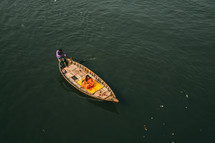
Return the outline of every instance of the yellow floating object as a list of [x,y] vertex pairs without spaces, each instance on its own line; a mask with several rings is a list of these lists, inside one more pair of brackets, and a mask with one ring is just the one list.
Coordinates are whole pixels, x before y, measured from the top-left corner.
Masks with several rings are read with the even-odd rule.
[[[100,84],[94,80],[94,86],[91,90],[87,89],[86,90],[92,94],[94,93],[103,87],[104,86]],[[82,86],[82,82],[85,78],[82,79],[77,82],[77,83]]]
[[147,132],[148,128],[147,130],[146,125],[144,125],[145,132],[146,130]]

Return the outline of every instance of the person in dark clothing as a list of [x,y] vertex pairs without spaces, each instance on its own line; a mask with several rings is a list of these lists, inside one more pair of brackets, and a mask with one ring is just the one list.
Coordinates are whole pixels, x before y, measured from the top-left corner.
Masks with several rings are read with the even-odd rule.
[[63,57],[61,58],[60,59],[60,66],[62,70],[63,73],[66,73],[66,70],[64,68],[69,65],[68,64],[67,60]]

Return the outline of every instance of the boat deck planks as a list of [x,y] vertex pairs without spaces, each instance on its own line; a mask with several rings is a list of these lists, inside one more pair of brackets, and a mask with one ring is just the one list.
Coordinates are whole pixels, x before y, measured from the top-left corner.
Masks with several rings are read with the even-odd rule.
[[[86,67],[70,59],[67,59],[68,63],[68,66],[64,68],[67,72],[66,74],[62,73],[62,71],[60,67],[60,61],[59,64],[59,69],[63,77],[73,86],[80,91],[87,95],[101,100],[110,101],[118,103],[119,102],[115,95],[109,86],[97,75]],[[102,88],[98,90],[93,93],[91,93],[82,87],[78,82],[86,77],[86,75],[88,75],[93,78],[93,80],[102,85],[103,86]]]

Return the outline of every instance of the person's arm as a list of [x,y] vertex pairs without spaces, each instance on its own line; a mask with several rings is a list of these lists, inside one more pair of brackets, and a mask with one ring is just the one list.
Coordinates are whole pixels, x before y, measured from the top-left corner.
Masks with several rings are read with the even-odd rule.
[[61,56],[59,55],[58,54],[59,50],[57,50],[56,53],[56,57],[59,58]]

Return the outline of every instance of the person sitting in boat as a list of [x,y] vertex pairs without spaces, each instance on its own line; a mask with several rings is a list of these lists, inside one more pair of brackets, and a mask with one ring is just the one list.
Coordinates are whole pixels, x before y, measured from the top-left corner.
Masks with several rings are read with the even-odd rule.
[[64,68],[69,65],[68,64],[67,60],[63,57],[61,57],[60,60],[60,66],[62,70],[63,73],[66,73],[66,70]]
[[61,57],[66,57],[65,51],[64,53],[62,49],[60,49],[56,51],[56,56],[59,60]]
[[92,89],[94,86],[94,82],[92,78],[88,75],[87,74],[85,78],[82,82],[82,84],[83,88],[87,89],[92,90]]

